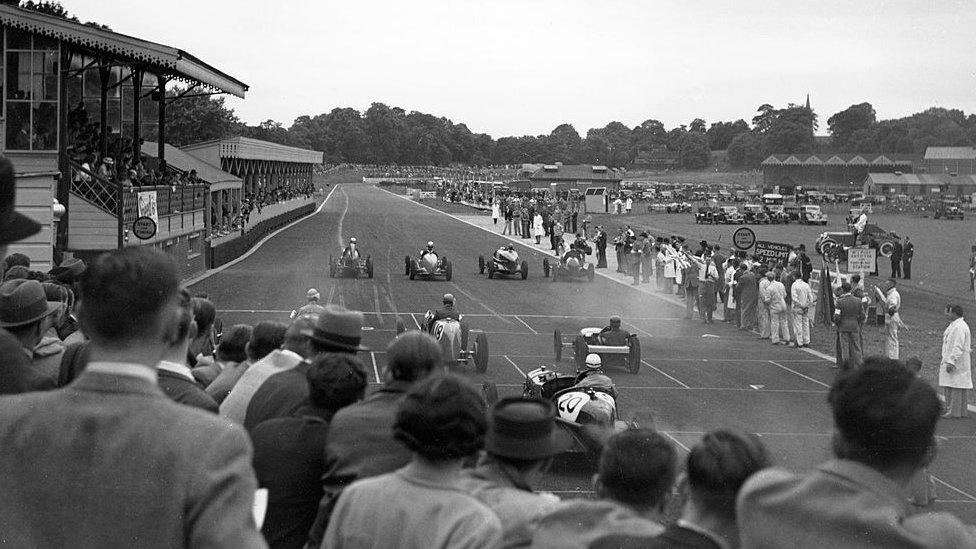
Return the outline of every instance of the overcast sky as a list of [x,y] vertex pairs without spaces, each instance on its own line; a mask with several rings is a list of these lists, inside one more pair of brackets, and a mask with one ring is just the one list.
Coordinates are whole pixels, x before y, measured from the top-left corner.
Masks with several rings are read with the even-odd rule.
[[493,136],[548,134],[558,123],[571,122],[581,134],[615,120],[632,127],[651,117],[671,128],[700,116],[708,122],[751,118],[760,104],[802,103],[808,92],[825,134],[827,117],[855,103],[872,102],[880,118],[900,117],[935,105],[976,112],[976,5],[972,0],[662,1],[638,0],[472,0],[466,1],[390,0],[61,0],[64,6],[83,21],[94,20],[120,32],[185,50],[250,85],[246,100],[228,100],[240,118],[251,125],[270,118],[289,126],[298,115],[323,113],[340,106],[364,110],[374,101],[446,117]]

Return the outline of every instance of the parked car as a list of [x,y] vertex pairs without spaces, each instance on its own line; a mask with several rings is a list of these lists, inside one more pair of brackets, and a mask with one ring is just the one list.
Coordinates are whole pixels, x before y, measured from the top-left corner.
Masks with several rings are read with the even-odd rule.
[[747,204],[743,206],[745,222],[752,224],[769,224],[771,221],[769,214],[763,206],[759,204]]
[[800,222],[807,224],[813,224],[826,225],[828,221],[827,215],[823,213],[819,205],[803,205],[802,209]]

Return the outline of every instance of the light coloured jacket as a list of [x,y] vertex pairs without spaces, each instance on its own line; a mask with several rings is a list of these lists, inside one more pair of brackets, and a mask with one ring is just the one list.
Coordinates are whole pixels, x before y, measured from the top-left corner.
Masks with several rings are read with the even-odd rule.
[[58,380],[61,358],[66,347],[58,337],[45,336],[33,350],[31,364],[42,374],[54,380]]
[[791,294],[794,310],[798,308],[803,309],[809,308],[813,302],[813,298],[812,291],[808,283],[799,278],[791,285]]
[[650,537],[658,535],[665,530],[662,525],[638,515],[627,507],[612,501],[573,500],[562,503],[538,521],[534,530],[531,548],[564,549],[587,548],[593,541],[610,534]]
[[[939,386],[946,387],[972,389],[973,383],[971,369],[971,335],[969,327],[964,318],[959,318],[950,323],[944,333],[942,349],[942,356],[939,373]],[[953,364],[956,369],[951,373],[947,372],[945,367],[949,364]]]
[[777,280],[772,280],[767,286],[766,290],[768,297],[769,295],[768,304],[772,313],[783,313],[787,311],[786,298],[786,290],[784,284]]
[[247,409],[252,397],[266,380],[273,375],[293,368],[304,360],[296,353],[285,350],[275,350],[246,369],[220,406],[220,415],[243,425]]

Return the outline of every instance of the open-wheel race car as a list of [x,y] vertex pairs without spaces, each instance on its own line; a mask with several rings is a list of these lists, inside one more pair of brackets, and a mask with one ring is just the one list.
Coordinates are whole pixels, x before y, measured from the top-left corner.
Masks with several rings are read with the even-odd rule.
[[818,238],[815,243],[815,249],[829,262],[847,260],[847,250],[856,245],[868,245],[878,250],[879,254],[884,257],[890,257],[895,248],[895,241],[899,236],[895,233],[887,231],[874,224],[866,224],[863,232],[855,238],[854,233],[850,231],[824,232]]
[[487,273],[488,278],[511,276],[520,276],[524,281],[527,277],[528,273],[528,263],[520,258],[513,245],[506,245],[496,251],[487,260],[484,255],[479,255],[478,261],[479,273],[482,274]]
[[357,252],[354,254],[341,254],[337,257],[330,254],[329,263],[329,274],[330,278],[357,278],[363,276],[369,278],[373,278],[373,263],[370,256],[363,256]]
[[427,311],[421,329],[433,336],[441,346],[442,356],[452,365],[473,363],[475,368],[479,372],[485,372],[488,365],[489,349],[486,333],[474,330],[475,338],[472,348],[468,350],[469,331],[462,315],[460,319],[446,318],[435,320],[433,311]]
[[431,279],[441,277],[448,281],[452,281],[452,265],[446,256],[439,256],[433,253],[426,253],[415,259],[408,256],[405,257],[405,274],[408,275],[410,280],[421,278]]
[[567,342],[560,330],[554,330],[554,352],[557,362],[562,359],[563,348],[572,348],[574,352],[574,361],[578,369],[582,369],[586,355],[592,353],[600,355],[603,365],[621,367],[634,374],[638,373],[641,365],[641,349],[639,340],[636,334],[628,334],[623,345],[609,343],[603,334],[605,329],[597,327],[587,327],[581,329],[577,335]]
[[543,271],[546,278],[551,274],[553,282],[560,281],[575,281],[585,279],[591,283],[595,277],[595,265],[585,260],[585,255],[593,251],[588,245],[585,249],[572,249],[563,254],[554,264],[548,257],[543,260]]

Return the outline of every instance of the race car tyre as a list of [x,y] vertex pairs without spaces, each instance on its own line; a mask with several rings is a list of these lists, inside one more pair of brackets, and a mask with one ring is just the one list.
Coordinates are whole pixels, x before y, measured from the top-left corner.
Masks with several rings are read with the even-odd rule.
[[522,280],[526,280],[528,273],[528,266],[526,260],[521,263],[520,273],[521,271],[521,276]]
[[499,399],[497,385],[493,382],[484,382],[482,385],[483,396],[487,405],[490,407],[497,403]]
[[416,277],[416,267],[414,264],[410,264],[408,268],[409,279],[413,281]]
[[634,337],[628,358],[628,371],[633,374],[638,374],[641,364],[641,354],[640,343],[638,339]]
[[890,257],[893,252],[895,247],[893,242],[887,241],[881,244],[879,248],[879,253],[884,257]]
[[829,255],[831,255],[832,250],[837,247],[838,247],[838,243],[834,240],[830,238],[826,238],[818,245],[818,250],[825,258]]
[[584,339],[578,335],[574,341],[574,360],[577,371],[581,371],[585,365],[585,358],[588,353],[588,346]]
[[472,352],[476,369],[479,373],[483,373],[487,370],[489,355],[489,348],[486,334],[482,333],[478,333],[475,340],[474,347]]
[[479,269],[479,274],[484,274],[485,270],[485,261],[484,256],[479,255],[478,261]]
[[548,259],[544,259],[543,262],[543,267],[544,277],[549,277],[550,273],[551,267],[550,263]]
[[560,268],[556,267],[551,270],[552,281],[555,282],[558,280],[558,275],[559,269]]
[[447,281],[451,281],[452,279],[452,264],[449,262],[445,260],[444,265],[445,277]]
[[368,258],[366,260],[366,273],[368,278],[372,279],[374,274],[373,267],[372,259]]
[[492,279],[495,273],[495,268],[494,263],[489,263],[487,266],[487,275],[488,279]]
[[587,274],[587,278],[589,282],[593,282],[595,277],[595,268],[593,264],[588,265]]
[[409,256],[405,256],[405,275],[409,275],[411,270],[411,261]]
[[562,355],[562,336],[561,331],[557,329],[554,332],[553,340],[554,350],[554,354],[556,362],[561,361]]

